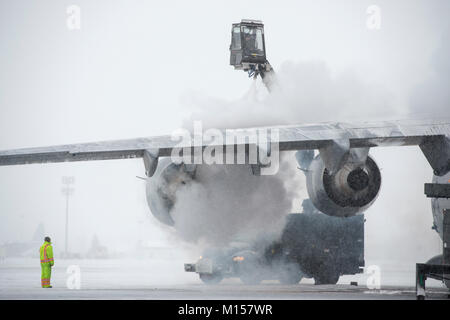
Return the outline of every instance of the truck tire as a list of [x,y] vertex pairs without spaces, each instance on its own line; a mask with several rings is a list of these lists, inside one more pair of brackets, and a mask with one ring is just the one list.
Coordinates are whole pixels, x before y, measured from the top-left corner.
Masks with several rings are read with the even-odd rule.
[[210,274],[202,273],[204,274],[199,274],[200,279],[206,284],[209,285],[216,284],[220,283],[223,278],[223,277],[221,274],[217,273]]
[[319,274],[314,276],[315,284],[316,285],[322,285],[329,284],[334,285],[338,282],[340,275],[338,272],[334,271],[329,271],[327,272],[323,272]]
[[244,284],[249,285],[256,285],[260,284],[262,280],[260,276],[253,274],[243,274],[240,277],[240,279]]
[[278,279],[281,284],[291,285],[298,284],[301,280],[303,277],[303,275],[300,268],[297,264],[293,263],[289,263],[282,267],[280,271]]
[[247,285],[256,285],[260,283],[264,278],[262,270],[258,260],[258,256],[256,252],[248,250],[246,250],[235,254],[239,256],[243,257],[243,260],[237,263],[236,266],[237,274],[242,282]]

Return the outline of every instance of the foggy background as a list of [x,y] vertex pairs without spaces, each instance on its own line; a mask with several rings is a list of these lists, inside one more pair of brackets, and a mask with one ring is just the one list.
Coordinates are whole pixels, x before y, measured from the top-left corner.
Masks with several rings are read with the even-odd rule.
[[[189,126],[192,120],[202,119],[207,127],[229,127],[327,121],[342,121],[420,117],[435,118],[449,114],[450,38],[448,19],[450,4],[445,1],[274,1],[168,1],[0,1],[0,150],[7,149],[170,134],[176,128]],[[29,241],[40,222],[44,224],[46,234],[51,235],[56,255],[64,249],[65,199],[61,192],[61,176],[75,176],[75,192],[70,201],[69,250],[83,254],[88,250],[94,235],[112,252],[133,252],[139,242],[154,247],[178,248],[186,246],[169,227],[162,225],[151,215],[145,200],[145,182],[135,177],[145,175],[142,159],[129,160],[0,167],[0,243]],[[441,241],[432,229],[431,203],[423,193],[423,183],[431,181],[432,170],[418,147],[371,148],[371,154],[380,166],[383,180],[379,198],[366,213],[366,262],[379,260],[423,262],[441,251]],[[260,19],[264,22],[267,57],[278,74],[284,91],[268,97],[263,86],[248,79],[246,74],[229,66],[229,51],[231,24],[244,18]],[[377,4],[381,10],[381,30],[371,30],[366,27],[367,6]],[[73,4],[81,7],[81,30],[69,30],[66,25],[68,6]],[[301,185],[292,204],[292,211],[299,211],[302,198],[307,197],[305,185]],[[295,179],[303,180],[303,173],[297,170]]]

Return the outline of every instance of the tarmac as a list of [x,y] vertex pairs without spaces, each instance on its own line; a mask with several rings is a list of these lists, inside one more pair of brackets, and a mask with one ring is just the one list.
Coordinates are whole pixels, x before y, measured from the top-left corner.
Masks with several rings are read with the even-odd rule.
[[[243,285],[238,278],[225,279],[218,285],[205,285],[199,279],[197,274],[184,272],[183,261],[175,259],[102,259],[56,260],[52,275],[52,288],[44,289],[40,287],[40,267],[38,259],[24,258],[8,258],[0,262],[0,300],[37,300],[48,299],[57,300],[61,299],[118,300],[138,299],[163,300],[285,300],[310,299],[369,300],[416,300],[414,282],[414,266],[393,266],[383,265],[381,275],[382,279],[380,288],[374,288],[368,282],[369,274],[341,276],[338,285],[314,285],[313,279],[304,279],[297,285],[281,285],[276,280],[264,281],[259,285]],[[448,299],[449,291],[442,283],[430,279],[427,283],[427,299]],[[349,284],[357,281],[357,286]]]

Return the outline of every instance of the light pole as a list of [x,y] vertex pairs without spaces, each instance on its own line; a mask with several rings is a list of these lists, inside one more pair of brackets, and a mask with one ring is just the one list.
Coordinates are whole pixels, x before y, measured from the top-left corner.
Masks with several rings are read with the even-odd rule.
[[65,194],[66,198],[66,211],[65,232],[65,253],[66,259],[68,256],[68,235],[69,213],[69,197],[73,194],[74,190],[75,189],[71,186],[75,183],[75,178],[72,176],[66,176],[62,177],[62,182],[63,186],[61,190],[64,196]]

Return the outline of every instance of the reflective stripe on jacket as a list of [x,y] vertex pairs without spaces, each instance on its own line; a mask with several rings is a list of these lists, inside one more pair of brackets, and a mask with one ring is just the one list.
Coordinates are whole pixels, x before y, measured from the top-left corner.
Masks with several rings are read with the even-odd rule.
[[48,263],[53,266],[54,262],[53,255],[53,250],[51,244],[48,242],[44,242],[44,243],[40,248],[40,262],[43,263]]

